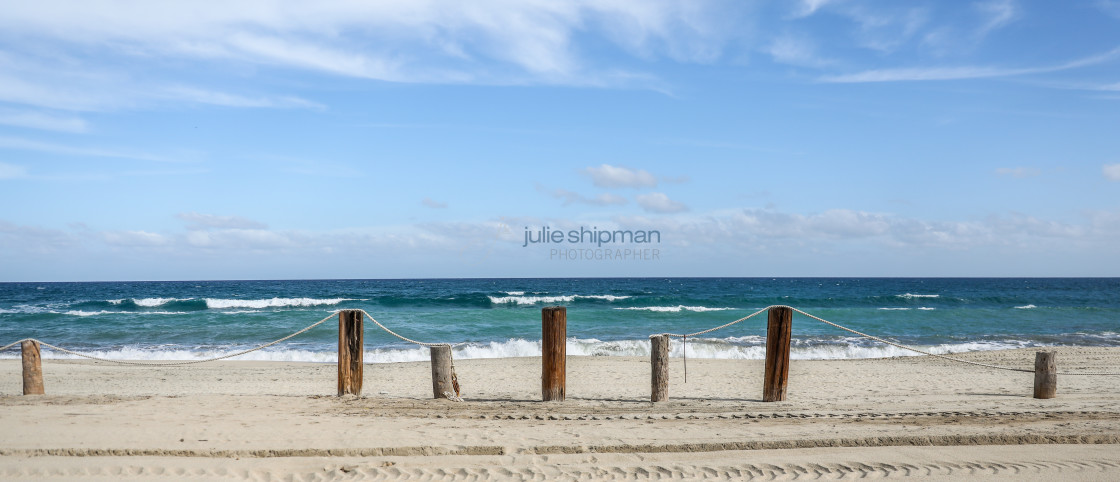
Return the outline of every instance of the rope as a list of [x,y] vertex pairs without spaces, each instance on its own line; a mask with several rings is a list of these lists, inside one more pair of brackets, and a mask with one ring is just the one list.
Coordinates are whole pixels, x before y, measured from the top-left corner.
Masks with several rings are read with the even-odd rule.
[[383,325],[375,319],[367,312],[365,310],[359,309],[367,318],[383,330],[392,335],[406,342],[422,346],[430,347],[441,346],[448,346],[452,348],[466,344],[468,342],[461,342],[456,344],[444,343],[427,343],[414,340],[407,338],[396,333]]
[[160,362],[151,362],[120,360],[116,360],[93,356],[73,351],[31,338],[26,338],[0,348],[0,352],[24,341],[34,341],[54,350],[80,357],[98,361],[125,365],[144,366],[179,366],[203,363],[221,360],[243,355],[269,347],[287,340],[304,333],[334,317],[339,311],[335,311],[326,317],[298,331],[277,340],[246,350],[212,358],[186,361]]
[[[1000,366],[971,361],[932,353],[908,346],[893,342],[877,337],[859,332],[855,330],[833,323],[811,314],[805,312],[799,309],[783,305],[773,306],[776,307],[784,307],[815,320],[869,339],[900,348],[930,356],[961,363],[996,369],[1019,372],[1034,373],[1034,369],[1024,369]],[[1120,373],[1096,372],[1056,372],[1055,375],[1079,375],[1102,376],[1120,376]]]
[[[686,334],[661,333],[668,336],[681,338],[685,341],[684,351],[685,376],[687,382],[687,338],[710,333],[728,327],[756,316],[773,308],[786,308],[810,318],[862,337],[902,349],[945,360],[995,369],[1020,372],[1034,373],[1034,370],[1000,366],[972,361],[936,354],[871,335],[866,334],[834,323],[796,308],[785,305],[771,305],[744,317],[720,326],[694,333]],[[1100,372],[1056,372],[1057,375],[1120,376],[1120,373]]]

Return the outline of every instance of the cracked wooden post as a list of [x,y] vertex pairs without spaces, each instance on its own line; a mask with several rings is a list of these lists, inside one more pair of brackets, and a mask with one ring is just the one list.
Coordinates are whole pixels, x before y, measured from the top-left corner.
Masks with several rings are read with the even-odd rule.
[[566,395],[566,308],[562,306],[555,306],[542,308],[542,400],[547,401],[565,401]]
[[448,394],[455,397],[458,396],[452,380],[452,370],[451,366],[452,360],[451,345],[438,345],[430,347],[433,390],[433,397],[437,399],[448,398]]
[[1057,383],[1056,352],[1036,352],[1035,367],[1034,390],[1033,398],[1040,399],[1048,399],[1056,397]]
[[42,370],[41,365],[41,348],[39,342],[32,340],[26,340],[21,343],[22,370],[23,378],[23,395],[41,395],[45,394]]
[[339,342],[338,365],[338,396],[350,394],[361,396],[363,377],[364,336],[363,327],[363,315],[361,310],[341,310],[339,314]]
[[662,334],[651,336],[651,402],[659,402],[668,400],[669,356],[670,339],[669,335]]
[[782,401],[786,400],[786,395],[789,365],[792,321],[792,310],[788,307],[773,307],[768,310],[768,323],[767,334],[763,401],[767,402]]

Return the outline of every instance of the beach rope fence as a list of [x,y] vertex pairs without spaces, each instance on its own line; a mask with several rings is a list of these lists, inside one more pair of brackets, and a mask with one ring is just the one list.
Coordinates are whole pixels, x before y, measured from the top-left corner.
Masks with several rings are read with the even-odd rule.
[[[337,316],[339,320],[339,395],[361,393],[364,344],[362,322],[366,317],[382,330],[404,342],[430,348],[433,379],[433,397],[462,401],[452,350],[467,343],[434,343],[418,341],[399,334],[386,326],[363,309],[340,309],[305,327],[281,338],[247,349],[209,358],[178,361],[145,361],[110,359],[68,349],[33,338],[25,338],[0,347],[1,352],[20,345],[23,351],[24,394],[43,394],[40,346],[77,357],[114,364],[151,367],[168,367],[192,365],[230,359],[268,348],[308,332]],[[764,401],[784,401],[790,354],[792,314],[796,313],[855,335],[904,350],[952,362],[992,369],[1035,374],[1035,398],[1053,398],[1056,394],[1056,376],[1120,376],[1118,372],[1057,371],[1053,352],[1037,352],[1034,370],[985,363],[939,354],[854,330],[799,309],[785,305],[772,305],[722,325],[687,334],[665,333],[651,335],[651,401],[667,400],[669,338],[681,338],[685,379],[687,383],[687,340],[721,330],[768,312],[764,390]],[[542,310],[542,358],[544,362],[543,386],[545,400],[564,400],[565,378],[566,310],[562,307],[547,307]]]
[[[152,367],[175,367],[213,362],[237,357],[268,348],[291,339],[307,332],[338,316],[340,320],[340,332],[344,321],[343,314],[349,313],[365,315],[358,317],[358,333],[362,331],[361,320],[367,318],[383,331],[407,343],[430,348],[432,352],[432,362],[436,365],[438,356],[441,365],[446,365],[446,376],[440,375],[442,383],[432,382],[447,390],[438,390],[436,397],[449,399],[453,401],[462,401],[451,349],[467,343],[433,343],[417,341],[398,334],[377,320],[365,310],[361,309],[354,310],[340,309],[309,325],[286,336],[248,349],[209,358],[177,361],[143,361],[112,359],[88,354],[68,349],[33,338],[24,338],[0,347],[0,352],[7,350],[19,345],[24,349],[25,395],[28,394],[28,358],[31,357],[38,373],[37,380],[31,380],[32,385],[37,385],[41,395],[42,388],[39,347],[44,346],[56,351],[85,359],[121,365]],[[357,359],[357,373],[346,374],[351,378],[357,378],[357,392],[352,394],[360,395],[362,348],[355,352],[343,353],[344,347],[340,338],[340,371],[343,358]],[[340,387],[344,384],[340,373]],[[434,368],[433,377],[437,376]]]
[[785,305],[771,305],[728,323],[704,330],[688,334],[664,333],[650,335],[651,345],[651,402],[667,400],[667,354],[669,337],[682,339],[682,354],[685,382],[687,382],[687,339],[714,332],[748,320],[764,313],[768,313],[767,342],[763,401],[784,401],[788,375],[791,335],[791,316],[794,312],[814,320],[867,339],[905,350],[948,361],[992,369],[1035,374],[1035,398],[1052,398],[1056,395],[1057,375],[1084,376],[1120,376],[1120,372],[1057,372],[1053,352],[1036,352],[1035,369],[1016,368],[985,363],[938,354],[861,332],[830,321],[797,308]]

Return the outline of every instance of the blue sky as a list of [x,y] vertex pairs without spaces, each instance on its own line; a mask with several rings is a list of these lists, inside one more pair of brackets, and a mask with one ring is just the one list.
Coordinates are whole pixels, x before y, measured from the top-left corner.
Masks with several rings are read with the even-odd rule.
[[[652,1],[180,2],[44,1],[1,3],[0,30],[0,281],[315,278],[632,276],[1120,276],[1120,15],[1120,1]],[[658,249],[656,259],[556,260],[548,245],[523,246],[525,229],[658,230],[661,243],[610,247]]]

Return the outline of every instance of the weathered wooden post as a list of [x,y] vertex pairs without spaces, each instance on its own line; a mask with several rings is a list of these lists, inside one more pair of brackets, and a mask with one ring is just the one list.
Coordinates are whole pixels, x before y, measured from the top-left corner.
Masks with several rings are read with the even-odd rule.
[[1035,367],[1034,390],[1034,398],[1041,399],[1046,399],[1055,398],[1057,387],[1056,352],[1036,352]]
[[562,306],[555,306],[542,308],[542,397],[544,401],[563,401],[566,397],[566,308]]
[[792,319],[792,310],[788,307],[773,307],[768,310],[768,320],[763,401],[770,402],[786,400],[786,393],[789,367]]
[[363,315],[361,310],[341,310],[339,314],[339,342],[338,365],[338,396],[349,394],[360,396],[362,388],[363,376],[364,337],[363,324]]
[[448,398],[449,393],[453,398],[458,396],[456,388],[454,387],[451,364],[452,360],[451,345],[438,345],[430,347],[433,390],[433,397],[437,399]]
[[32,340],[26,340],[21,343],[22,372],[23,376],[23,395],[41,395],[45,394],[42,370],[41,365],[41,348],[39,342]]
[[668,400],[669,357],[670,339],[669,335],[664,334],[651,336],[651,402],[659,402]]

